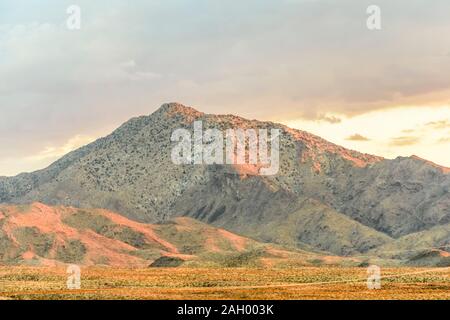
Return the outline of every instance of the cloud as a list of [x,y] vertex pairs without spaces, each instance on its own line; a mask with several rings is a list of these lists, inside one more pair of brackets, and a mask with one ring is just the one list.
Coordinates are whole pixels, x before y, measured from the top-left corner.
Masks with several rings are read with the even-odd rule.
[[0,157],[0,168],[1,172],[0,176],[5,175],[12,176],[22,172],[29,172],[43,168],[70,152],[95,140],[95,138],[93,137],[82,135],[76,135],[60,145],[49,145],[31,155],[18,155],[8,156],[8,155]]
[[354,134],[346,138],[346,140],[351,141],[370,141],[370,139],[366,137],[359,134]]
[[[188,104],[208,106],[210,112],[216,112],[226,108],[228,112],[243,113],[241,105],[246,104],[245,116],[275,115],[274,103],[285,113],[313,111],[320,114],[335,113],[349,115],[361,114],[371,110],[424,102],[429,103],[448,98],[450,79],[444,71],[450,68],[450,59],[440,59],[430,53],[447,51],[450,43],[448,38],[435,40],[436,28],[442,33],[450,32],[450,21],[440,13],[450,10],[450,3],[445,0],[436,0],[432,6],[416,2],[412,7],[407,0],[392,1],[380,0],[378,5],[397,18],[389,20],[389,27],[378,33],[368,31],[365,25],[365,9],[355,0],[343,0],[338,3],[329,0],[303,1],[250,0],[244,5],[233,2],[202,1],[193,6],[187,1],[137,1],[130,6],[118,1],[78,1],[82,11],[82,29],[71,33],[64,26],[66,3],[50,7],[50,0],[44,0],[39,3],[40,15],[30,15],[28,22],[18,18],[19,23],[2,33],[1,48],[5,56],[0,64],[0,74],[8,76],[7,93],[26,91],[40,95],[42,108],[59,93],[76,95],[81,89],[85,98],[106,105],[115,103],[119,98],[136,102],[135,110],[143,110],[142,98],[159,104],[167,100],[183,101]],[[15,0],[2,0],[8,3],[6,12],[15,12]],[[107,88],[111,96],[109,100],[103,97],[101,88]],[[416,15],[421,17],[420,25],[409,18]],[[310,30],[298,37],[299,30]],[[331,116],[328,122],[339,121]],[[129,80],[141,83],[129,84]],[[15,19],[9,14],[8,20]]]
[[[442,130],[450,128],[450,121],[449,119],[446,119],[442,120],[435,120],[423,123],[423,124],[418,125],[414,128],[405,129],[401,130],[401,133],[408,134],[413,134],[426,136],[430,135],[436,130]],[[449,109],[450,111],[450,106]]]
[[439,141],[436,142],[441,143],[450,143],[450,134],[449,136],[443,137],[437,140]]
[[421,141],[419,137],[411,136],[402,136],[400,137],[395,137],[390,139],[389,145],[392,146],[400,146],[398,147],[414,145]]
[[51,160],[55,160],[78,148],[88,144],[88,143],[93,142],[95,138],[83,135],[76,135],[68,140],[67,142],[62,145],[58,146],[48,146],[43,150],[34,155],[27,157],[27,161],[28,160],[32,162],[34,161]]
[[433,129],[445,129],[450,128],[450,120],[446,119],[446,120],[435,121],[426,123],[425,126],[429,127]]
[[144,80],[153,80],[158,79],[162,77],[162,75],[154,72],[142,70],[140,70],[138,65],[137,64],[134,60],[129,60],[119,64],[120,68],[120,70],[124,73],[123,75],[126,79],[135,81]]
[[315,119],[318,121],[322,121],[327,122],[331,124],[335,124],[343,122],[342,121],[342,119],[338,117],[330,115],[322,114],[321,114]]

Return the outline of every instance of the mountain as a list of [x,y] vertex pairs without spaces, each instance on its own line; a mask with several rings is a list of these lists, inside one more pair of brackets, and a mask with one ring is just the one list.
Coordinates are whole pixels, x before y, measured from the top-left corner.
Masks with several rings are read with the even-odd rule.
[[189,218],[179,217],[161,224],[145,224],[130,220],[116,213],[102,209],[82,209],[58,206],[53,208],[38,202],[29,205],[13,206],[0,206],[0,264],[50,266],[68,263],[74,263],[82,265],[104,265],[120,267],[149,267],[206,266],[220,266],[225,267],[291,265],[302,266],[322,264],[355,264],[359,261],[296,250],[289,251],[273,245],[264,244],[194,220]]
[[[133,118],[109,135],[68,154],[44,170],[0,179],[0,202],[12,204],[25,204],[38,201],[50,205],[59,205],[83,208],[103,208],[117,212],[132,220],[150,223],[158,223],[182,216],[189,217],[262,241],[286,245],[296,248],[322,250],[341,255],[349,255],[371,252],[402,237],[450,224],[450,170],[416,157],[401,157],[391,160],[346,149],[306,132],[292,129],[280,124],[250,120],[231,115],[209,115],[176,103],[164,105],[151,115]],[[274,176],[254,175],[258,170],[257,165],[174,165],[171,159],[171,151],[174,145],[170,139],[175,129],[182,128],[192,131],[194,122],[202,120],[204,128],[241,128],[280,129],[280,171]]]
[[450,266],[450,224],[446,224],[431,228],[428,230],[423,231],[406,235],[395,240],[387,243],[372,250],[370,254],[381,258],[399,260],[410,265],[417,265],[422,266],[427,265]]

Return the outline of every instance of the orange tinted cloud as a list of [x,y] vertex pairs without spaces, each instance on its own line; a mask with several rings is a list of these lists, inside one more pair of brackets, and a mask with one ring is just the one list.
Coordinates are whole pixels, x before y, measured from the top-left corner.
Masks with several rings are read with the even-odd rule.
[[359,134],[354,134],[346,138],[346,140],[353,141],[370,141],[370,139],[366,137]]
[[342,119],[338,117],[334,116],[327,115],[323,114],[322,114],[317,117],[318,122],[319,121],[324,121],[333,124],[341,123],[342,121]]
[[438,140],[438,143],[450,143],[450,134],[449,136],[443,137]]
[[426,126],[435,129],[445,129],[450,128],[450,121],[447,119],[444,120],[436,121],[426,123]]
[[419,137],[411,136],[400,136],[402,137],[397,137],[391,138],[390,143],[388,143],[392,146],[408,146],[416,144],[420,141],[420,138]]

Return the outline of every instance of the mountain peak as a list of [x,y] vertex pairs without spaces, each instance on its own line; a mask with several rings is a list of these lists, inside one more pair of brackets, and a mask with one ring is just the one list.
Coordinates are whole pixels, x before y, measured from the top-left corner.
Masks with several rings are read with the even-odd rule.
[[171,102],[169,103],[165,103],[156,111],[158,112],[166,114],[170,116],[177,115],[175,114],[180,114],[185,116],[198,117],[203,115],[205,114],[191,107],[189,107],[177,102]]

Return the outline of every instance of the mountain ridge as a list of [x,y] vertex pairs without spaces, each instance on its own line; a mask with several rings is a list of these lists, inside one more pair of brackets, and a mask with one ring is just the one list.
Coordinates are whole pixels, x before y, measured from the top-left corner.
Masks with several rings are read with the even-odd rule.
[[[249,120],[232,115],[209,115],[177,103],[168,103],[150,115],[132,118],[110,134],[68,154],[45,169],[8,178],[0,178],[0,202],[15,204],[29,203],[37,201],[52,205],[60,205],[84,208],[104,208],[118,212],[133,220],[153,223],[168,220],[177,216],[189,216],[234,232],[255,236],[260,240],[301,246],[305,243],[318,249],[327,248],[336,254],[354,254],[363,253],[395,238],[422,231],[450,222],[450,176],[442,167],[414,157],[401,157],[391,160],[347,149],[309,133],[271,122]],[[205,129],[250,128],[280,128],[280,172],[274,176],[257,176],[230,165],[174,165],[170,158],[171,145],[170,136],[174,129],[181,128],[191,130],[195,120],[201,120]],[[319,216],[321,228],[316,230],[317,223],[311,223],[307,229],[300,221],[285,235],[277,237],[277,228],[283,229],[290,216],[313,221]],[[274,226],[274,231],[265,229],[266,224]],[[305,200],[318,205],[304,206]],[[333,232],[340,237],[329,237]]]
[[307,266],[312,264],[312,260],[323,259],[324,263],[330,260],[332,264],[346,263],[346,259],[298,250],[289,251],[275,245],[259,243],[254,240],[234,234],[222,229],[213,227],[189,218],[179,217],[162,224],[144,224],[129,220],[119,214],[103,209],[80,209],[72,207],[51,207],[38,202],[24,206],[0,206],[0,264],[38,266],[55,266],[74,263],[85,266],[98,265],[121,267],[166,267],[189,266],[193,267],[216,266],[232,266],[236,267],[245,266],[289,265]]

